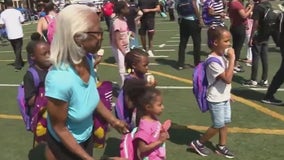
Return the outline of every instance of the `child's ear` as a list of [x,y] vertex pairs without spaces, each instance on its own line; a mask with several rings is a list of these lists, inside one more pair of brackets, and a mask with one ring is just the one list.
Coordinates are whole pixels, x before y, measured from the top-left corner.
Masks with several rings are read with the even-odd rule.
[[149,111],[147,110],[151,109],[152,106],[149,104],[148,103],[145,107],[146,111]]
[[30,58],[32,58],[30,59],[34,61],[35,60],[35,56],[32,54]]
[[219,41],[215,40],[214,39],[213,44],[215,47],[218,46],[218,42]]
[[137,68],[135,67],[135,63],[132,63],[131,68],[132,66],[132,70],[133,69]]

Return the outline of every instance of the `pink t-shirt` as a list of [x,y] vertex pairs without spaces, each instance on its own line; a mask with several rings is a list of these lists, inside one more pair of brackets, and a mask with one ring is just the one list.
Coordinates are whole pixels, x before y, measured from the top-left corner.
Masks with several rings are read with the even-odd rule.
[[113,34],[117,31],[120,32],[119,44],[120,44],[126,48],[126,49],[129,48],[129,31],[128,26],[126,20],[127,19],[123,19],[115,18],[113,22],[111,31],[112,33],[111,32],[112,38],[111,36],[112,42],[111,40],[112,46],[113,46],[117,48],[114,35],[116,34]]
[[[141,119],[139,123],[138,131],[137,131],[135,135],[135,139],[139,139],[143,140],[146,144],[149,144],[158,140],[159,138],[162,125],[161,124],[158,120],[154,121],[145,120]],[[166,159],[166,153],[165,144],[164,144],[160,146],[159,146],[151,151],[142,155],[141,156],[142,159],[146,157],[148,157],[149,160],[162,160]]]

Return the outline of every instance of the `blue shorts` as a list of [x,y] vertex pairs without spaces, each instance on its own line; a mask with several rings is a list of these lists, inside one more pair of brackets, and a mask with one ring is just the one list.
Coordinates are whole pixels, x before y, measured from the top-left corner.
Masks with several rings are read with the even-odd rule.
[[212,127],[215,128],[221,128],[225,126],[225,124],[230,123],[231,121],[231,111],[230,100],[222,102],[208,102],[210,114],[211,114],[211,118],[213,123]]

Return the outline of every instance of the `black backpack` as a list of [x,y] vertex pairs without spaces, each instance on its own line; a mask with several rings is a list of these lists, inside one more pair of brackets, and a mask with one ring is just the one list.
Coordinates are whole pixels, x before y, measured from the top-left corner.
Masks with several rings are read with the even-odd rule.
[[192,2],[192,0],[178,0],[177,3],[177,9],[176,7],[178,15],[185,17],[192,15],[194,15],[195,14]]
[[273,10],[273,9],[270,3],[262,4],[261,2],[259,5],[263,8],[265,9],[265,13],[263,19],[263,24],[262,22],[261,26],[263,30],[264,31],[268,33],[270,33],[274,31],[278,31],[279,29],[277,25],[277,23],[279,20],[279,15],[280,15],[277,11]]

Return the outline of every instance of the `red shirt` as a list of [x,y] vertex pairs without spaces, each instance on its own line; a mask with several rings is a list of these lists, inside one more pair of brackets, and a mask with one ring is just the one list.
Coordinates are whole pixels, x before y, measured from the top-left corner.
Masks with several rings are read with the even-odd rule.
[[242,18],[239,12],[241,9],[245,9],[241,2],[240,2],[237,0],[235,1],[233,1],[228,4],[229,9],[228,10],[229,15],[231,23],[231,26],[238,26],[243,24],[244,25],[245,25],[247,20],[246,18]]

